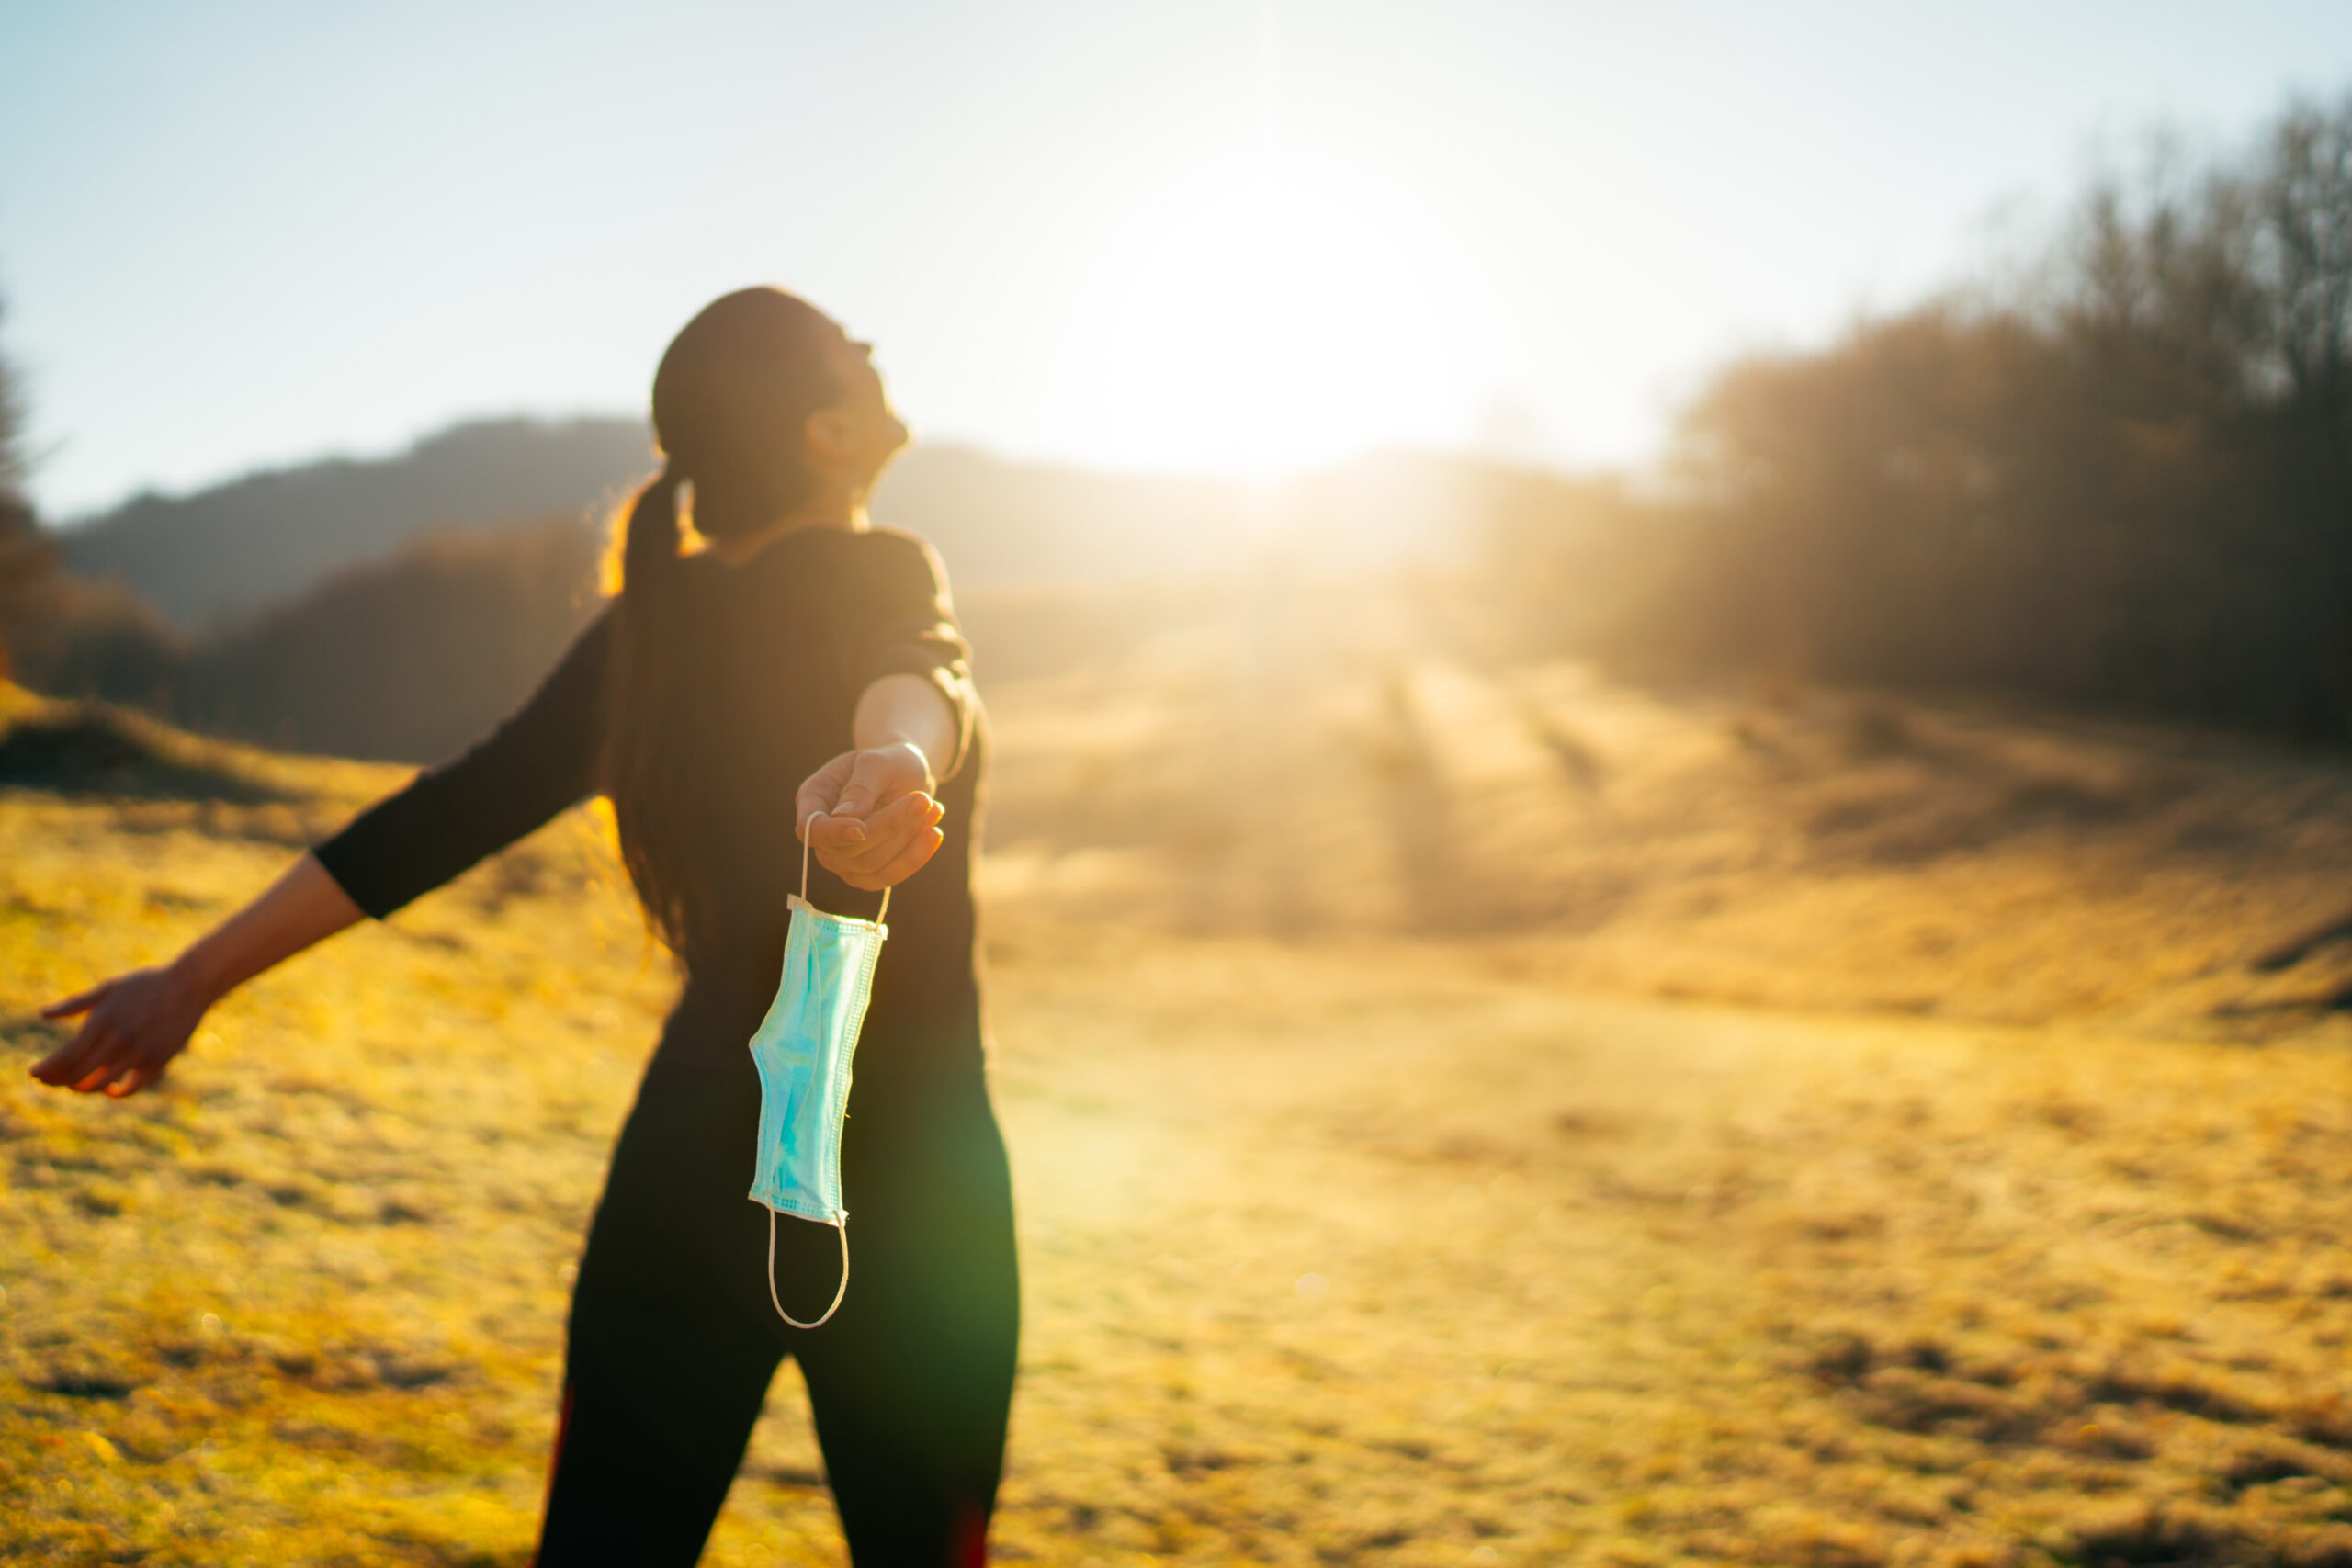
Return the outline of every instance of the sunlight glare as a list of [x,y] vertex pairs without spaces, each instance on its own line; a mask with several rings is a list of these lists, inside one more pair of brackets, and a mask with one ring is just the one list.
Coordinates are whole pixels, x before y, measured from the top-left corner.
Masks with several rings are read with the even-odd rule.
[[1268,479],[1346,457],[1385,441],[1456,438],[1485,383],[1467,299],[1433,223],[1419,222],[1395,193],[1353,171],[1264,156],[1208,168],[1146,202],[1106,244],[1086,296],[1073,302],[1074,347],[1067,371],[1067,421],[1076,446],[1091,460],[1109,465],[1233,472]]

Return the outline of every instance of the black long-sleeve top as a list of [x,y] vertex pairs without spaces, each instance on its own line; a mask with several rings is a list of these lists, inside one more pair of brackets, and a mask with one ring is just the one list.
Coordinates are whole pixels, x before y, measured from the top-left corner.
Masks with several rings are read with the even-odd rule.
[[[688,864],[710,895],[710,935],[689,938],[682,954],[690,995],[700,988],[755,1020],[780,972],[788,893],[797,889],[801,860],[793,805],[798,784],[852,744],[852,713],[865,686],[888,673],[910,673],[932,681],[954,705],[962,739],[956,755],[938,761],[946,841],[929,864],[894,892],[859,1066],[889,1068],[888,1055],[977,1055],[978,1025],[972,875],[987,737],[943,573],[928,545],[903,532],[809,528],[791,533],[733,568],[704,555],[682,562],[678,622],[695,628],[679,645],[677,780],[692,804]],[[380,919],[596,792],[615,632],[609,609],[588,626],[535,694],[486,739],[367,810],[315,852],[331,875],[366,913]],[[855,890],[812,863],[809,897],[821,909],[870,917],[879,896]]]

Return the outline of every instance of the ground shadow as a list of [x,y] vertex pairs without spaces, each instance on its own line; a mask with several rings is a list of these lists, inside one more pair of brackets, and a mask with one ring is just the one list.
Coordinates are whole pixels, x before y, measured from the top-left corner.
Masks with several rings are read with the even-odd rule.
[[257,779],[198,747],[171,747],[139,721],[102,705],[84,705],[18,721],[0,735],[0,786],[32,789],[69,795],[167,801],[258,804],[288,799],[287,793]]

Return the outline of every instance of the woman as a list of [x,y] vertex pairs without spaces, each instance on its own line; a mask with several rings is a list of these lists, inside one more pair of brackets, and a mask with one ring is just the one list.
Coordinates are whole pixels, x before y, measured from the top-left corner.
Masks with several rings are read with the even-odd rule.
[[[663,355],[651,403],[666,466],[634,499],[620,554],[624,586],[526,704],[482,743],[370,808],[168,966],[115,978],[49,1010],[84,1019],[75,1037],[32,1069],[46,1083],[121,1097],[154,1082],[227,990],[365,916],[381,918],[594,792],[612,797],[628,871],[649,917],[682,962],[685,981],[619,1140],[578,1274],[540,1562],[692,1563],[698,1556],[781,1356],[797,1356],[853,1561],[861,1566],[979,1562],[1001,1467],[1019,1317],[1009,1179],[984,1077],[970,876],[987,739],[937,561],[917,538],[865,525],[863,500],[906,437],[865,346],[797,298],[765,288],[723,297],[691,321]],[[769,1297],[767,1214],[749,1199],[761,1089],[747,1043],[775,990],[804,840],[820,865],[808,897],[823,911],[873,917],[881,889],[898,887],[860,1043],[841,1158],[855,1277],[835,1317],[806,1335],[785,1326]],[[813,1318],[833,1295],[842,1264],[831,1230],[784,1221],[773,1275],[781,1309]],[[683,548],[682,495],[703,548]]]

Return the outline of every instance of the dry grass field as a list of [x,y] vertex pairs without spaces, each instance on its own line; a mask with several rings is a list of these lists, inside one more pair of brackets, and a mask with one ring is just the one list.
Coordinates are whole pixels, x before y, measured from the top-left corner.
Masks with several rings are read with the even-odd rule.
[[[2352,990],[2352,765],[2232,741],[1838,694],[1634,690],[1573,666],[1497,663],[1464,606],[1436,590],[1349,596],[1277,581],[1170,601],[1063,674],[981,638],[1001,753],[986,866],[996,1080],[1022,1204],[1028,1320],[998,1555],[1039,1563],[2352,1564],[2352,1067],[2342,1001]],[[610,1143],[672,990],[584,818],[569,818],[386,925],[357,930],[232,999],[159,1090],[119,1104],[57,1095],[21,1077],[53,1035],[29,1010],[97,973],[163,957],[399,773],[251,754],[139,730],[118,760],[43,750],[51,714],[18,701],[0,749],[0,1562],[510,1565],[526,1561],[550,1429],[568,1273]],[[842,1561],[796,1379],[784,1373],[707,1560],[722,1564]]]

